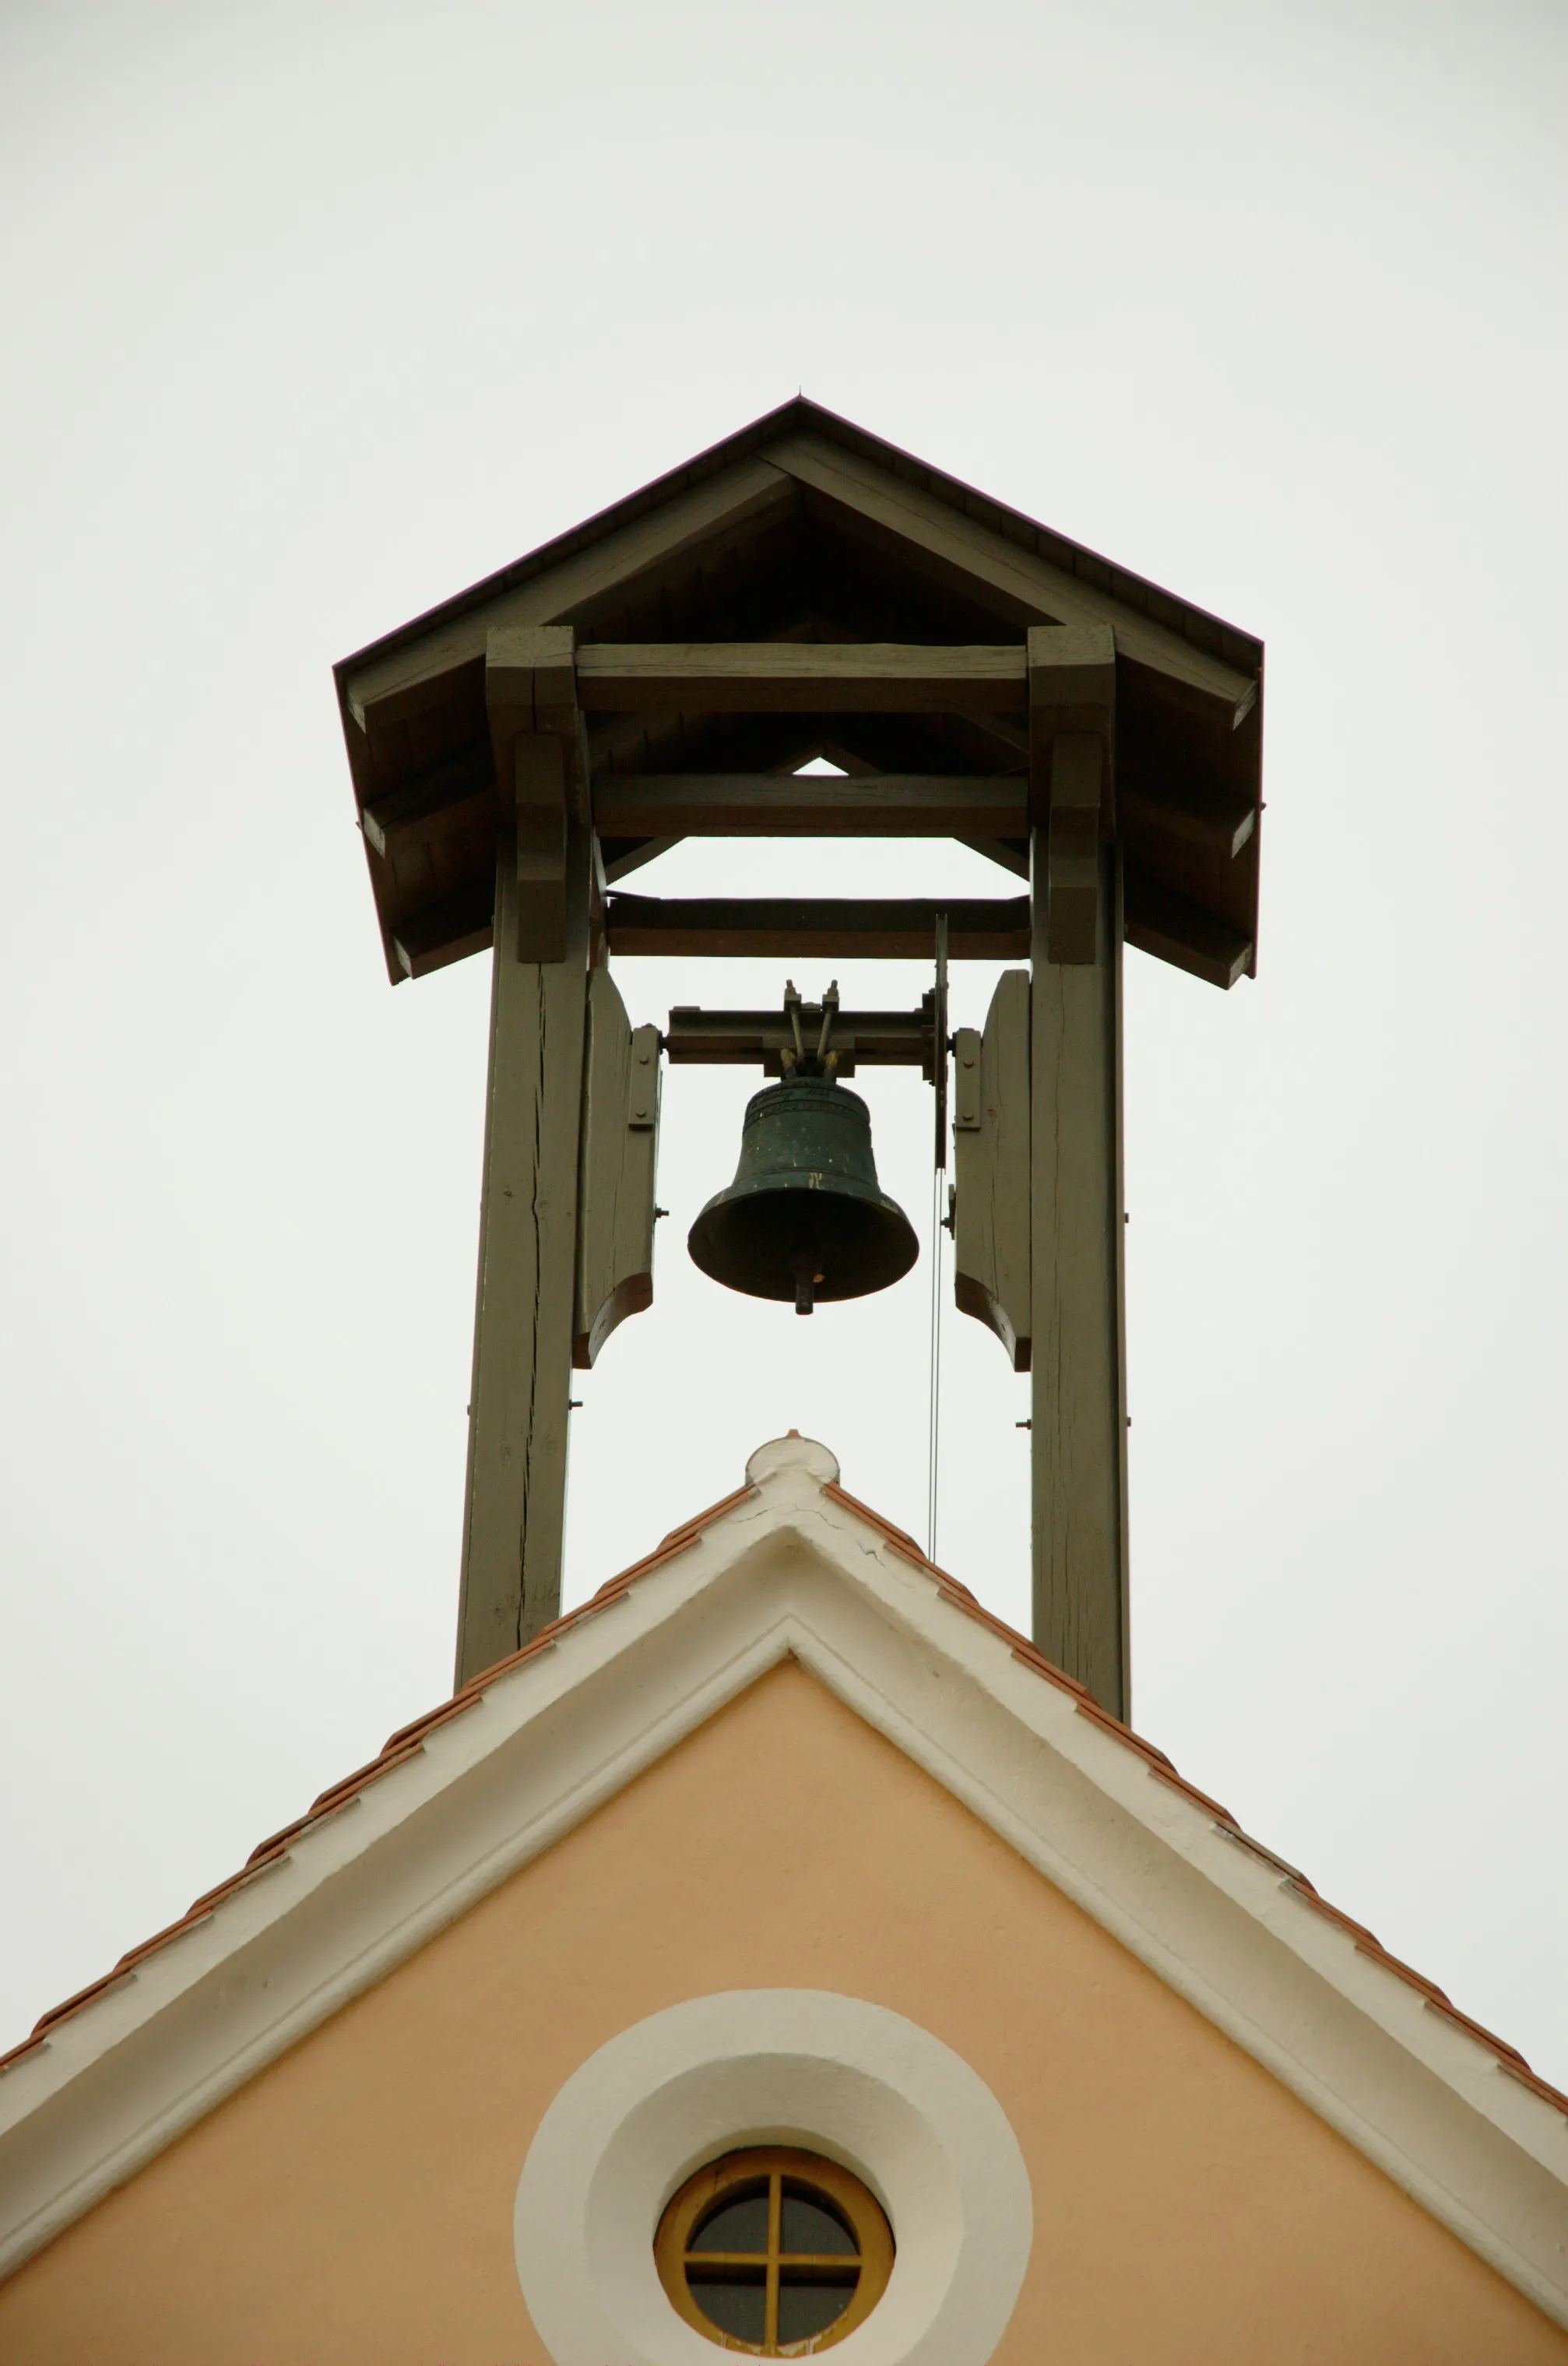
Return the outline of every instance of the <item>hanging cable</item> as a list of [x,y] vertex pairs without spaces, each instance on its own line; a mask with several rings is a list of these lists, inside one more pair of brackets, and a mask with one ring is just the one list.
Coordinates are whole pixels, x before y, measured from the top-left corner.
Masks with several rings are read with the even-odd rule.
[[942,1168],[934,1170],[931,1212],[931,1292],[930,1342],[930,1392],[929,1408],[927,1557],[935,1561],[937,1536],[940,1424],[941,1335],[942,1248],[942,1204],[944,1176]]
[[928,1439],[927,1553],[933,1562],[936,1557],[938,1518],[942,1281],[943,1194],[946,1177],[948,1040],[947,1010],[948,918],[940,912],[936,920],[936,976],[932,999],[932,1080],[935,1090],[935,1149],[931,1213],[931,1279]]

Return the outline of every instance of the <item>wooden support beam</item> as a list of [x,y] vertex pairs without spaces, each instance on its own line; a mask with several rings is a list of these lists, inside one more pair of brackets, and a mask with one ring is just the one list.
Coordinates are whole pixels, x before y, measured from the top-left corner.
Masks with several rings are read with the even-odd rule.
[[[975,595],[983,591],[996,614],[1026,625],[1053,618],[1065,625],[1102,624],[1113,630],[1117,650],[1160,676],[1167,687],[1238,727],[1258,701],[1258,680],[1200,648],[1187,632],[1160,622],[1117,594],[1115,571],[1104,567],[1104,583],[1054,562],[989,527],[976,514],[963,514],[911,476],[892,479],[885,468],[808,432],[786,435],[767,448],[767,456],[816,496],[815,505],[907,567],[920,563],[932,579]],[[1141,603],[1152,589],[1127,578],[1124,590]]]
[[955,833],[961,842],[986,859],[1026,880],[1030,877],[1029,845],[1028,838],[998,839],[964,833]]
[[570,738],[576,730],[575,636],[570,625],[492,627],[486,643],[486,703],[495,740],[497,779],[504,778],[504,738],[516,731],[547,732]]
[[1055,963],[1088,963],[1095,961],[1100,871],[1099,841],[1115,828],[1111,797],[1115,686],[1115,648],[1110,626],[1097,624],[1031,628],[1027,642],[1030,694],[1031,795],[1034,819],[1046,822],[1044,884],[1048,954]]
[[864,773],[858,775],[689,774],[650,775],[611,773],[598,779],[593,791],[594,823],[604,836],[775,836],[998,837],[1021,833],[1027,828],[1027,783],[1021,778]]
[[566,849],[569,819],[587,820],[588,760],[576,693],[573,631],[570,626],[550,625],[492,628],[487,642],[485,684],[496,781],[512,810],[516,881],[517,957],[524,961],[556,963],[566,955]]
[[607,886],[651,862],[681,840],[675,836],[633,839],[612,839],[608,846],[601,839],[604,876]]
[[[1122,1150],[1121,901],[1117,850],[1108,843],[1100,850],[1101,878],[1094,961],[1064,964],[1051,959],[1044,911],[1037,909],[1030,995],[1033,1631],[1039,1648],[1115,1716],[1130,1717]],[[1044,825],[1036,826],[1035,863],[1045,865]]]
[[610,535],[565,548],[558,544],[475,587],[455,613],[444,612],[434,626],[414,623],[338,669],[347,714],[362,731],[389,726],[424,704],[434,683],[484,659],[491,627],[543,624],[564,614],[580,616],[601,603],[618,600],[626,585],[652,574],[713,560],[747,544],[794,512],[800,499],[795,480],[757,456],[732,464],[629,517]]
[[1233,861],[1252,839],[1258,820],[1258,806],[1242,797],[1201,799],[1177,790],[1156,792],[1141,784],[1134,786],[1122,780],[1117,783],[1117,808],[1123,824],[1142,839],[1164,839],[1208,854],[1220,853]]
[[1028,954],[1031,941],[1029,899],[905,900],[786,898],[762,899],[663,899],[621,895],[608,898],[606,913],[608,949],[619,955],[845,959],[932,959],[937,915],[944,911],[950,918],[949,952],[953,958],[1008,959]]
[[1127,942],[1226,991],[1244,975],[1252,975],[1255,956],[1254,942],[1225,921],[1168,889],[1129,861],[1124,869],[1124,930]]
[[513,855],[516,879],[517,959],[552,963],[565,958],[567,936],[567,852],[569,824],[565,755],[561,739],[551,733],[518,733],[511,748],[515,813]]
[[965,708],[958,711],[959,718],[1016,755],[1027,759],[1032,749],[1028,724],[1011,720],[1005,715]]
[[1115,693],[1115,649],[1113,637],[1108,625],[1091,624],[1082,625],[1031,627],[1026,640],[1030,702],[1030,750],[1032,768],[1048,759],[1052,741],[1060,731],[1098,733],[1110,745],[1113,726]]
[[387,859],[462,829],[493,825],[496,809],[494,773],[490,751],[480,749],[467,753],[366,804],[361,818],[365,838],[378,855]]
[[592,845],[587,828],[573,822],[567,840],[565,956],[551,963],[517,958],[518,868],[504,824],[495,878],[490,1064],[463,1560],[457,1659],[457,1685],[519,1647],[558,1614],[573,1333],[581,1117],[584,1066]]
[[1021,713],[1027,699],[1024,652],[1019,645],[938,647],[897,644],[671,643],[584,646],[577,654],[578,695],[584,711],[624,713],[942,713],[964,709]]
[[1047,945],[1052,961],[1063,963],[1089,963],[1095,960],[1100,876],[1100,853],[1104,763],[1103,743],[1097,734],[1064,731],[1055,737],[1051,749],[1045,885]]
[[[663,1046],[670,1065],[759,1065],[769,1076],[783,1075],[785,1058],[795,1059],[795,1024],[814,1042],[825,1017],[822,1004],[807,1001],[790,1008],[763,1010],[705,1009],[694,1006],[677,1006],[670,1011]],[[930,1080],[934,1074],[933,1047],[935,1022],[929,998],[921,1007],[899,1011],[832,1010],[830,1042],[839,1077],[850,1077],[864,1065],[913,1065]]]
[[487,875],[447,896],[420,907],[399,922],[392,935],[392,949],[403,978],[416,979],[489,947],[491,943],[495,896],[492,880]]

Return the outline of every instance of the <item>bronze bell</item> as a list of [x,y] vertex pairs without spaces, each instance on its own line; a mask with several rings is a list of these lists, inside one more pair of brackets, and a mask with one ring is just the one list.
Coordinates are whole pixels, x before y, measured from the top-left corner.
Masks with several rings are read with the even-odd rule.
[[691,1228],[687,1244],[694,1263],[711,1278],[747,1295],[794,1302],[798,1314],[811,1314],[815,1301],[854,1298],[880,1290],[900,1279],[918,1258],[918,1240],[903,1211],[879,1189],[872,1147],[869,1111],[859,1096],[838,1083],[830,1067],[816,1076],[787,1066],[783,1081],[754,1094],[746,1110],[739,1166],[732,1185],[708,1201]]

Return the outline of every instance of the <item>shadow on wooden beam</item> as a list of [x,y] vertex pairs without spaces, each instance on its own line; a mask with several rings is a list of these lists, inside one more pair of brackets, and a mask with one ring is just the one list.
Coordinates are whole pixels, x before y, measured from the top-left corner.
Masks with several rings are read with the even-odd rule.
[[1242,975],[1253,973],[1254,944],[1227,923],[1158,884],[1131,862],[1123,866],[1124,940],[1129,944],[1182,968],[1208,983],[1228,991]]
[[403,977],[416,979],[491,946],[493,933],[495,888],[492,873],[467,886],[452,896],[423,907],[400,921],[391,933],[391,948]]
[[960,959],[1028,959],[1030,949],[1029,898],[932,900],[826,899],[666,899],[615,895],[606,903],[607,937],[613,954],[709,957],[933,959],[938,913],[949,916],[949,954]]

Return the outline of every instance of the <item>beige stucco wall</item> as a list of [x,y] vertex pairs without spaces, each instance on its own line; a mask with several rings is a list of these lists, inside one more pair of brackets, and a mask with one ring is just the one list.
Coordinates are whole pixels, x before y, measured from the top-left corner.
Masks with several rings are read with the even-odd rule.
[[667,2004],[725,1989],[793,1984],[880,2000],[921,2023],[971,2061],[1007,2110],[1028,2160],[1037,2224],[1032,2263],[998,2366],[1257,2366],[1318,2359],[1341,2366],[1565,2366],[1568,2339],[888,1744],[794,1666],[776,1671],[574,1833],[238,2094],[0,2288],[0,2360],[13,2366],[548,2366],[516,2283],[510,2222],[519,2169],[542,2112],[570,2072],[615,2033]]

